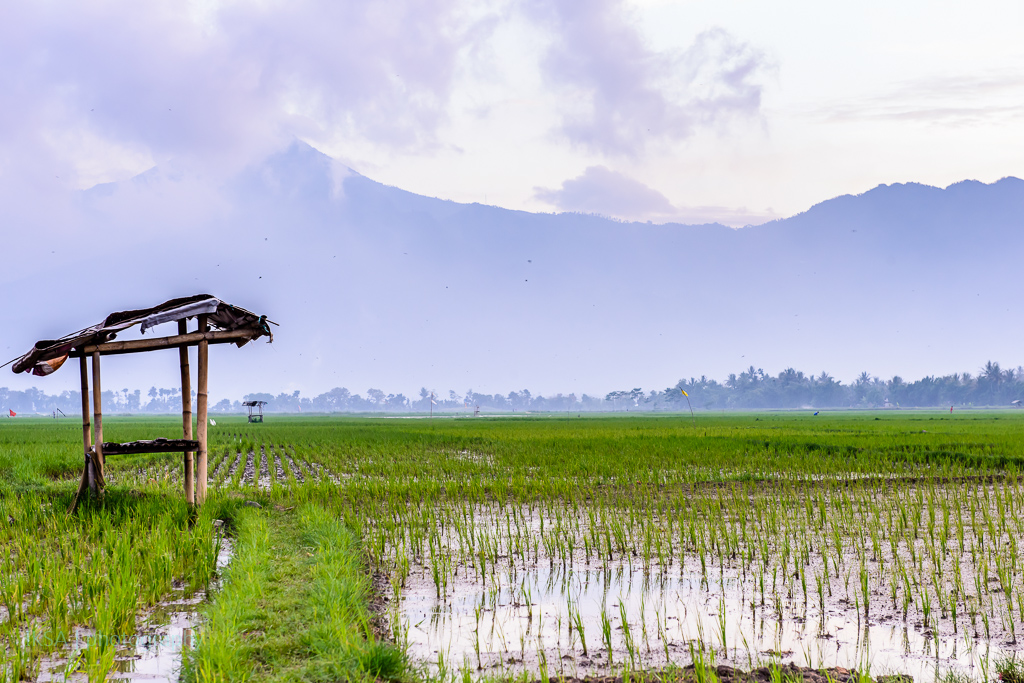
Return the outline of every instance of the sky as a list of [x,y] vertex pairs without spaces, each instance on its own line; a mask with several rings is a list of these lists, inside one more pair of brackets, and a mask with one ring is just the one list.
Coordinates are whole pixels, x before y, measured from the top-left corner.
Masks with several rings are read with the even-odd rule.
[[[658,321],[657,310],[626,302],[590,318],[537,309],[532,291],[548,278],[552,306],[576,307],[580,295],[603,301],[561,270],[597,278],[605,264],[629,264],[628,278],[660,259],[667,292],[688,282],[668,276],[691,255],[672,252],[675,234],[642,247],[634,226],[613,223],[581,249],[563,248],[530,217],[537,254],[517,253],[511,223],[491,228],[509,242],[483,242],[476,225],[409,267],[385,216],[367,236],[334,228],[350,169],[384,185],[431,197],[538,213],[596,214],[626,221],[750,226],[798,214],[829,198],[909,181],[943,188],[967,178],[992,183],[1006,176],[1024,176],[1024,4],[1011,2],[775,3],[654,0],[388,0],[310,0],[17,3],[0,0],[0,313],[4,361],[36,339],[98,320],[111,311],[204,290],[279,318],[291,314],[270,292],[301,292],[294,273],[273,264],[287,250],[300,265],[308,255],[286,241],[306,228],[367,273],[360,282],[311,281],[312,292],[338,286],[336,315],[356,316],[378,335],[349,340],[328,381],[298,344],[297,322],[258,361],[287,379],[268,380],[259,390],[317,392],[338,384],[363,392],[368,383],[413,394],[423,381],[438,389],[596,391],[638,383],[648,387],[703,373],[721,380],[771,341],[736,330],[736,349],[709,342],[676,366],[673,345],[636,355],[633,341],[606,334],[632,320],[666,341],[684,332],[686,318]],[[769,304],[757,312],[780,331],[765,369],[829,370],[848,382],[859,370],[910,377],[975,369],[989,357],[1012,367],[1023,361],[983,337],[931,357],[917,353],[922,332],[897,349],[888,343],[832,348],[823,341],[838,323],[821,299],[816,338],[776,319]],[[306,206],[317,220],[293,225],[290,181],[276,164],[299,141],[331,157],[330,202]],[[265,218],[267,248],[248,246],[263,273],[240,261],[229,275],[197,257],[167,268],[167,236],[182,250],[216,240],[231,244]],[[501,293],[470,312],[456,301],[440,304],[450,274],[463,271],[458,246],[472,242],[482,279],[492,273]],[[940,324],[942,307],[910,287],[876,323],[902,325],[903,310],[917,311],[919,326]],[[571,363],[534,339],[536,330],[570,340],[582,326],[606,346],[575,349]],[[111,381],[141,388],[174,381],[173,361],[153,383],[128,361]],[[1007,345],[1022,332],[1009,315],[985,333]],[[485,307],[492,320],[454,347],[448,330],[471,325]],[[274,197],[275,226],[255,208],[263,194]],[[1015,288],[988,281],[1000,308]],[[710,329],[729,316],[711,306],[702,317]],[[256,173],[248,195],[231,194],[233,183]],[[10,375],[0,386],[35,386],[35,379]],[[744,293],[720,301],[741,315]],[[408,222],[400,239],[415,242],[420,225]],[[792,294],[794,306],[811,306],[801,287]],[[464,296],[486,296],[477,286],[461,282]],[[423,281],[439,287],[428,307]],[[523,267],[545,273],[518,282]],[[216,372],[241,375],[242,361]],[[970,275],[1009,278],[1010,270]],[[905,256],[887,252],[886,269]],[[576,261],[587,252],[595,272]],[[949,275],[951,297],[961,283]],[[515,355],[517,375],[504,360]]]
[[61,192],[129,178],[157,165],[192,175],[200,187],[301,139],[373,179],[424,195],[539,212],[586,212],[633,220],[755,224],[800,212],[823,199],[888,183],[913,181],[942,186],[967,178],[989,182],[1020,173],[1024,154],[1024,5],[1014,2],[865,2],[854,5],[792,1],[774,3],[655,0],[531,0],[261,1],[135,2],[106,0],[88,3],[1,3],[0,19],[0,180],[7,203],[56,206]]

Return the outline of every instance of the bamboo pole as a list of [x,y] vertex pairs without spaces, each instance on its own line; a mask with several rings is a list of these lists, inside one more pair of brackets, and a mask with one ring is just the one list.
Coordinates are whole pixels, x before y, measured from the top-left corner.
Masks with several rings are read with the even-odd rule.
[[88,366],[86,358],[83,356],[80,360],[81,392],[82,410],[83,434],[84,452],[88,453],[92,444],[91,441],[91,426],[90,419]]
[[199,443],[197,470],[196,503],[201,505],[205,500],[207,491],[208,429],[208,356],[209,341],[205,337],[208,328],[206,315],[198,315],[199,332],[204,334],[204,338],[200,341],[198,346],[197,429],[197,435],[196,439]]
[[180,347],[184,345],[193,346],[204,340],[214,344],[247,342],[254,338],[256,333],[247,329],[223,330],[191,333],[157,338],[106,342],[101,344],[85,346],[80,352],[76,350],[72,355],[77,356],[81,353],[88,355],[98,351],[103,355],[114,355]]
[[84,354],[80,359],[83,440],[83,452],[84,456],[82,478],[72,504],[70,512],[74,513],[77,508],[81,496],[90,485],[90,469],[91,429],[90,416],[88,369],[88,362]]
[[[179,355],[181,374],[182,412],[183,432],[183,438],[191,441],[193,433],[190,372],[188,346],[180,346]],[[184,462],[184,490],[187,503],[195,504],[194,471],[194,452],[185,452],[183,456]],[[179,336],[187,335],[187,320],[179,320],[178,325]]]
[[95,452],[91,448],[86,465],[86,471],[85,473],[87,486],[92,496],[98,496],[99,494],[98,480],[96,475],[97,473],[97,469]]
[[102,428],[102,410],[100,360],[100,354],[97,350],[92,353],[92,367],[94,416],[93,416],[95,440],[94,445],[94,458],[96,482],[96,492],[101,495],[106,484],[104,475],[105,465],[102,450],[103,435]]

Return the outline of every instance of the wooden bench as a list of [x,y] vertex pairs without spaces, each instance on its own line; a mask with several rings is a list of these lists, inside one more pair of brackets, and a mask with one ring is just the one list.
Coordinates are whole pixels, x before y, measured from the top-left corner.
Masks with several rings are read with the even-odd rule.
[[183,439],[167,439],[159,438],[154,440],[142,440],[122,443],[110,442],[103,442],[101,446],[103,455],[123,455],[175,452],[194,452],[199,450],[200,445],[199,441]]

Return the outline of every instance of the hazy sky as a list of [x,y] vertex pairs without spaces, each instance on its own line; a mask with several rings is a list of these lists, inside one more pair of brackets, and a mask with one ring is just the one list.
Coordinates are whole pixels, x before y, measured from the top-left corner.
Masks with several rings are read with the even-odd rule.
[[[206,290],[282,322],[280,340],[217,363],[218,391],[349,388],[490,390],[597,391],[725,374],[755,363],[774,373],[790,365],[808,372],[827,369],[848,382],[859,371],[912,377],[975,369],[990,358],[1015,367],[1020,328],[1011,312],[1016,264],[937,268],[922,255],[959,255],[984,226],[956,223],[947,236],[914,219],[897,222],[904,242],[861,254],[880,290],[846,309],[823,297],[858,294],[815,264],[837,260],[827,249],[783,268],[788,280],[744,288],[741,272],[720,282],[708,259],[735,260],[729,246],[686,251],[674,241],[687,230],[655,229],[661,243],[630,225],[602,222],[600,240],[565,216],[548,235],[546,219],[520,215],[485,226],[437,222],[429,240],[414,197],[388,192],[393,207],[372,205],[373,188],[346,200],[344,164],[382,183],[424,195],[537,212],[585,212],[635,220],[754,224],[797,213],[831,197],[908,180],[943,187],[960,180],[1024,176],[1024,4],[1017,2],[675,2],[667,0],[349,0],[0,2],[0,337],[5,361],[36,340],[94,322],[112,311]],[[176,357],[170,353],[158,379],[129,362],[112,364],[110,382],[130,387],[174,382]],[[316,196],[322,159],[287,160],[298,139],[330,155],[331,196]],[[318,342],[303,311],[326,303],[339,326],[336,343]],[[1017,228],[998,234],[999,258],[1013,259]],[[896,280],[917,257],[918,281],[939,278],[940,287]],[[756,240],[758,234],[706,229],[706,238]],[[951,309],[966,341],[940,336]],[[868,316],[874,322],[846,335],[836,347],[831,334]],[[648,298],[643,274],[655,269],[661,301]],[[50,392],[75,384],[74,373],[38,384]],[[0,386],[36,386],[36,378],[7,376]],[[360,222],[347,212],[364,204],[377,218]],[[987,294],[985,308],[955,298]],[[599,277],[610,267],[629,287]],[[786,295],[784,316],[769,294]],[[135,178],[88,194],[78,190]],[[709,334],[686,334],[697,319]],[[518,225],[532,225],[529,244]]]
[[582,211],[643,220],[718,221],[739,225],[796,213],[827,197],[910,180],[942,186],[967,177],[987,181],[1021,173],[1024,154],[1024,4],[1017,2],[695,2],[664,0],[498,0],[484,3],[448,0],[237,2],[134,2],[112,0],[86,3],[0,3],[0,195],[10,201],[127,178],[155,165],[184,169],[200,179],[214,179],[299,138],[381,182],[426,195],[535,211]]

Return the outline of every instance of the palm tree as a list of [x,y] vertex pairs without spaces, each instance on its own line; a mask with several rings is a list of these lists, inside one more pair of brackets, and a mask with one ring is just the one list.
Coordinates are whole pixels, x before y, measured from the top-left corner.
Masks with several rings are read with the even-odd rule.
[[981,375],[984,379],[997,385],[1001,382],[1003,375],[998,362],[988,361],[982,369]]
[[990,403],[994,403],[998,402],[997,396],[1003,378],[1003,374],[998,362],[988,361],[982,369],[979,379],[979,383],[982,395],[987,397]]

